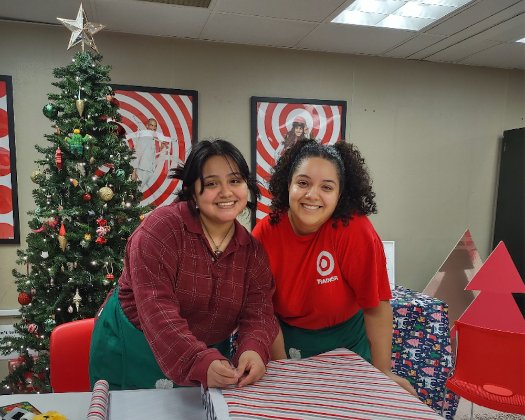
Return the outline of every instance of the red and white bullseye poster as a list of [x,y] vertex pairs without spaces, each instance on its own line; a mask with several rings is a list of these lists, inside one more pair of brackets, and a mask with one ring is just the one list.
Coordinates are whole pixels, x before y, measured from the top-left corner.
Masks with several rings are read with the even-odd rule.
[[270,212],[271,196],[268,190],[268,181],[272,173],[272,170],[282,153],[300,139],[308,138],[315,139],[324,144],[332,144],[344,138],[346,126],[346,101],[318,100],[282,98],[252,97],[251,102],[252,158],[252,168],[255,172],[262,196],[257,205],[256,220],[262,219]]
[[184,162],[191,149],[192,143],[197,141],[197,91],[117,85],[113,85],[115,97],[119,102],[121,120],[120,124],[125,130],[126,141],[135,152],[135,156],[131,163],[134,169],[132,176],[139,180],[142,197],[141,205],[163,206],[174,201],[180,180],[167,178],[169,170]]
[[18,204],[17,195],[16,158],[14,132],[14,120],[12,102],[12,81],[10,76],[0,76],[0,243],[20,243],[19,234]]

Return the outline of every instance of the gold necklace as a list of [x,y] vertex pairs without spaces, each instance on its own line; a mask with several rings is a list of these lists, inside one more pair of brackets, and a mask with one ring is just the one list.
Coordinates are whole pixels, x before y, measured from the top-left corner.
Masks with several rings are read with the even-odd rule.
[[232,224],[227,232],[218,245],[216,244],[207,227],[203,220],[201,218],[201,223],[204,228],[204,229],[212,243],[215,250],[212,250],[217,260],[223,252],[219,249],[229,235],[234,225],[234,223],[232,223]]

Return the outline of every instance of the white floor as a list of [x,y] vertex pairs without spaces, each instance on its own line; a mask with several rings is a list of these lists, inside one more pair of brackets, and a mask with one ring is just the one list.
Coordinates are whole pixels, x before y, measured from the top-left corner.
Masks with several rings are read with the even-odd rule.
[[[512,414],[500,412],[476,405],[474,405],[474,420],[491,420],[495,419],[508,420],[525,420],[525,415]],[[458,408],[455,415],[454,420],[466,420],[470,419],[471,403],[465,399],[461,398],[459,402]]]

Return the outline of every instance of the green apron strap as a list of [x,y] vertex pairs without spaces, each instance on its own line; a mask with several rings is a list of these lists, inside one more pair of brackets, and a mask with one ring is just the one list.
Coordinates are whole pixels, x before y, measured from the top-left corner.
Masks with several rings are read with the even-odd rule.
[[348,320],[335,326],[316,330],[312,330],[291,326],[282,321],[280,321],[285,343],[285,349],[289,358],[306,358],[339,348],[346,348],[358,354],[370,363],[371,360],[370,349],[365,329],[363,311],[360,310]]
[[[132,389],[146,389],[155,388],[156,382],[160,379],[167,379],[161,370],[142,331],[138,329],[128,320],[121,307],[118,297],[118,289],[117,287],[104,306],[96,322],[92,337],[90,355],[90,374],[91,388],[98,379],[107,379],[111,390]],[[229,338],[214,346],[226,357],[230,355]]]

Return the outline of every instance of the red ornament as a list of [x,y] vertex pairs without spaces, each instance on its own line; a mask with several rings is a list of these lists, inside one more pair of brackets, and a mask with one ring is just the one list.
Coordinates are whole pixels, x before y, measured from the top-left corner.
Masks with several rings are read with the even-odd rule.
[[121,137],[125,135],[125,130],[123,126],[116,122],[113,122],[114,126],[115,134],[116,132],[117,136]]
[[64,224],[62,223],[59,230],[59,234],[60,236],[64,236],[65,238],[66,234],[66,230]]
[[31,304],[32,299],[31,295],[25,292],[21,292],[18,297],[18,302],[22,305],[28,305],[30,302]]
[[82,197],[85,202],[86,200],[86,202],[91,200],[92,198],[91,194],[87,193],[84,193]]
[[62,153],[60,147],[58,147],[55,153],[55,159],[56,165],[59,171],[62,169]]
[[37,325],[33,323],[28,325],[27,329],[30,334],[37,334],[38,330],[38,325]]
[[98,244],[102,245],[106,243],[107,243],[107,239],[102,236],[100,236],[94,241]]
[[58,220],[53,218],[49,220],[48,219],[47,223],[50,227],[54,229],[57,225],[58,224]]
[[111,273],[109,273],[105,275],[106,279],[111,280],[111,281],[114,280],[115,276]]
[[106,226],[107,224],[107,220],[102,218],[103,217],[101,217],[97,219],[97,224],[100,226]]
[[106,98],[106,99],[109,103],[113,104],[118,107],[120,106],[120,104],[119,100],[115,98],[115,97],[111,95],[107,95]]

